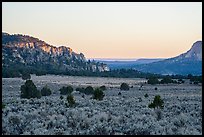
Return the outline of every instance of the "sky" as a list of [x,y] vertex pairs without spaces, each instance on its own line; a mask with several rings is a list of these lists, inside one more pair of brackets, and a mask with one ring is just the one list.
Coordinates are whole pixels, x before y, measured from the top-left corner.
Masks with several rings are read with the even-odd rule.
[[173,57],[185,52],[191,48],[192,44],[198,40],[202,40],[202,2],[126,2],[64,2],[15,2],[2,2],[2,31],[11,34],[24,34],[36,37],[54,46],[66,46],[72,48],[75,52],[84,54],[86,58],[122,58],[126,59],[137,58],[166,58]]

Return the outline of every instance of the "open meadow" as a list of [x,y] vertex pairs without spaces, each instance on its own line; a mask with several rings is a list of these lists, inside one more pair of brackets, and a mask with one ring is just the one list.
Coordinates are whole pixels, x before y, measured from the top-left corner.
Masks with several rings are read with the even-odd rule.
[[[50,96],[43,96],[39,99],[35,98],[29,99],[20,99],[20,87],[26,82],[20,78],[2,78],[2,102],[6,105],[2,110],[2,134],[17,135],[21,134],[46,135],[59,135],[63,134],[68,135],[118,135],[196,135],[202,135],[202,85],[189,84],[187,80],[182,84],[160,84],[154,85],[146,84],[147,79],[135,78],[112,78],[69,76],[60,76],[52,75],[38,76],[32,75],[31,79],[40,91],[46,84],[51,89],[52,93]],[[95,88],[103,85],[106,85],[107,90],[103,91],[105,95],[102,101],[92,99],[92,95],[87,95],[75,90],[78,87],[84,87],[91,86]],[[66,95],[61,95],[65,98],[60,99],[60,87],[71,85],[75,89],[72,93],[76,102],[76,106],[72,107],[68,107],[64,104],[67,102]],[[149,108],[148,106],[154,99],[155,95],[160,95],[164,102],[164,109],[157,109]],[[120,86],[123,82],[127,83],[131,88],[126,91],[120,90]],[[143,96],[147,93],[148,97]],[[121,95],[117,94],[121,91]]]

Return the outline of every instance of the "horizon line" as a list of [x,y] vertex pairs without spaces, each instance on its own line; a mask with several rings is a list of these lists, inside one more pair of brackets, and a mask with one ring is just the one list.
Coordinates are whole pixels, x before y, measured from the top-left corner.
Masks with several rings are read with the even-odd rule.
[[85,58],[88,60],[108,60],[109,61],[114,60],[112,61],[116,60],[127,61],[135,61],[139,59],[168,59],[166,58],[156,58],[158,57],[152,58],[148,58],[142,57],[140,58]]

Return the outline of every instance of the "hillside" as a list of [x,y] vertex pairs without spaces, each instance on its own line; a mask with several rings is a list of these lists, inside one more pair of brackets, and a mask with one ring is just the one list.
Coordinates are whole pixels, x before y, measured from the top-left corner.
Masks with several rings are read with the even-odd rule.
[[83,53],[79,53],[79,54],[73,51],[70,47],[64,46],[56,47],[36,38],[30,36],[17,34],[13,35],[7,34],[9,33],[3,33],[2,31],[2,65],[3,71],[2,69],[3,74],[8,73],[10,71],[14,72],[13,71],[15,67],[15,71],[14,73],[23,73],[23,71],[29,71],[29,73],[69,73],[69,71],[89,71],[93,72],[100,71],[98,72],[104,71],[108,71],[108,67],[104,64],[103,63],[93,62],[87,61]]
[[170,58],[160,61],[147,64],[140,65],[136,65],[135,64],[134,69],[145,72],[162,74],[167,75],[174,75],[176,74],[185,75],[189,74],[200,75],[202,74],[202,41],[197,41],[192,45],[191,49],[184,53],[172,58]]

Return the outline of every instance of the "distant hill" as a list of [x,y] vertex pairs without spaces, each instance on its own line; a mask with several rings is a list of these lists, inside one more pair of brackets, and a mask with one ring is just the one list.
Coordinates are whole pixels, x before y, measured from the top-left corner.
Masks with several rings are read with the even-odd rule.
[[93,59],[96,61],[107,64],[110,69],[130,69],[134,67],[136,65],[142,64],[146,64],[159,61],[163,60],[165,59],[148,59],[143,58],[139,59]]
[[147,64],[160,61],[165,59],[159,59],[161,58],[157,59],[152,59],[142,58],[137,60],[136,59],[136,64]]
[[134,65],[134,69],[144,72],[155,73],[166,75],[176,74],[185,75],[189,74],[200,75],[202,74],[202,41],[197,41],[192,45],[191,49],[184,53],[175,57],[167,59],[160,61],[147,64],[138,65]]
[[7,33],[2,32],[2,70],[3,74],[8,74],[8,75],[12,72],[17,73],[21,73],[24,71],[28,71],[31,73],[43,72],[46,73],[67,73],[70,71],[89,71],[93,72],[98,71],[108,71],[108,66],[102,63],[94,62],[87,61],[83,53],[79,53],[79,54],[75,52],[69,47],[64,46],[56,47],[36,38],[27,35],[23,35],[17,34],[11,35]]

